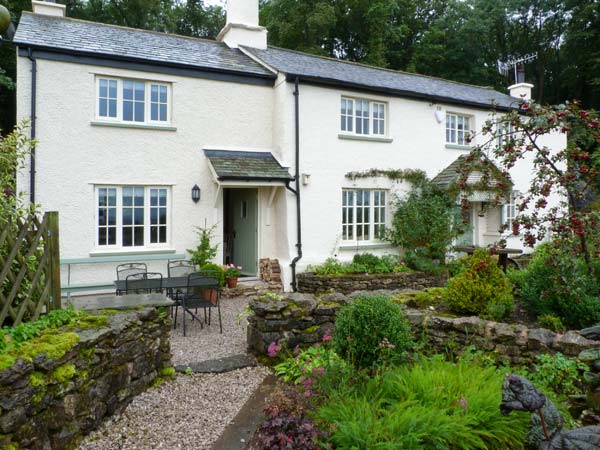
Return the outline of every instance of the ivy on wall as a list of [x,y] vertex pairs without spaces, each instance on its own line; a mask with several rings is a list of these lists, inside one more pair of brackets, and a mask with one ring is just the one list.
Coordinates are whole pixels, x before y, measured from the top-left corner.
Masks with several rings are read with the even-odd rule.
[[418,169],[389,169],[385,170],[372,168],[368,170],[360,172],[350,172],[345,175],[348,179],[354,180],[368,178],[384,177],[397,182],[401,182],[405,181],[411,183],[415,186],[421,186],[429,181],[425,171]]

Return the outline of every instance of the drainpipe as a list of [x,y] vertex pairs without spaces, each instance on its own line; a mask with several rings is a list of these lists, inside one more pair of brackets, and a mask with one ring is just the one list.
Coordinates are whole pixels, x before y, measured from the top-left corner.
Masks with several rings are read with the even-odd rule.
[[296,77],[294,94],[295,100],[295,189],[291,189],[288,184],[288,189],[295,193],[296,197],[297,227],[297,242],[296,246],[297,250],[297,256],[292,261],[290,265],[292,272],[292,280],[291,285],[294,292],[297,292],[296,266],[298,262],[302,257],[301,212],[300,179],[300,170],[299,166],[300,162],[300,132],[299,127],[300,123],[299,114],[299,77]]
[[[37,81],[36,83],[37,75],[37,61],[33,55],[32,47],[28,47],[28,58],[31,62],[31,101],[30,112],[31,110],[30,125],[31,139],[35,141],[36,135],[36,93]],[[35,160],[36,149],[35,144],[31,147],[30,160],[30,206],[35,206],[35,173],[36,175]]]

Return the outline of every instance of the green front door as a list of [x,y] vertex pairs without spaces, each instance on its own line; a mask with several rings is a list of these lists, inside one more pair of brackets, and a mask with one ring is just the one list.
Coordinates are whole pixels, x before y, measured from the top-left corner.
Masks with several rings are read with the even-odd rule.
[[233,236],[232,262],[238,266],[242,266],[242,274],[250,276],[256,276],[258,272],[258,193],[257,189],[232,189],[230,196],[230,205],[232,214]]

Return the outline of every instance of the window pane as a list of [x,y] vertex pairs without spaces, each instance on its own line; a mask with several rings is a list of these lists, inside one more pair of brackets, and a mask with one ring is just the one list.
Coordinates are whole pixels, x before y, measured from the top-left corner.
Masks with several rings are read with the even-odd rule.
[[160,208],[160,216],[159,214],[160,224],[162,225],[166,225],[167,223],[167,213],[166,208]]
[[123,219],[123,225],[132,225],[133,223],[133,209],[131,208],[124,208],[122,213]]
[[162,243],[166,243],[167,241],[167,228],[165,227],[161,227],[159,231],[160,236],[159,237],[159,242]]
[[106,228],[103,227],[98,229],[98,241],[99,245],[107,245],[107,228]]
[[151,103],[151,114],[150,118],[155,121],[159,120],[158,105],[157,103],[153,103],[152,105]]
[[145,99],[145,84],[142,82],[136,82],[135,85],[135,100],[138,101],[142,101],[142,103]]
[[152,226],[150,230],[150,239],[151,243],[157,243],[158,241],[158,227]]
[[144,120],[144,104],[140,102],[136,102],[135,105],[135,121],[138,122],[143,122]]
[[155,225],[158,223],[158,208],[151,208],[150,213],[150,224]]
[[116,99],[117,97],[117,81],[115,80],[110,80],[109,83],[109,97],[112,99]]
[[168,91],[167,86],[160,86],[160,102],[163,103],[167,104],[167,93]]
[[129,101],[124,101],[123,104],[123,120],[126,121],[133,121],[133,102]]
[[143,206],[144,204],[144,188],[135,188],[135,206]]
[[160,116],[159,120],[163,121],[167,121],[167,105],[165,104],[161,104],[160,107]]
[[117,242],[116,241],[117,232],[116,227],[111,227],[109,228],[108,229],[108,236],[107,245],[116,245]]
[[153,102],[158,103],[159,99],[159,94],[158,90],[159,86],[157,85],[151,85],[151,102]]
[[124,80],[123,83],[123,99],[126,100],[133,100],[133,91],[134,87],[132,81]]
[[144,223],[144,209],[142,208],[135,208],[134,219],[134,224],[137,225],[143,225]]
[[108,81],[103,79],[102,78],[99,82],[99,96],[102,97],[106,98],[108,94]]
[[114,99],[112,99],[108,101],[108,116],[111,117],[116,118],[117,116],[117,101]]
[[143,246],[144,244],[144,228],[142,227],[135,227],[135,236],[134,245],[137,246]]
[[123,228],[123,234],[122,232],[123,242],[123,246],[126,247],[131,247],[133,244],[132,232],[132,228],[130,227],[125,227],[127,228]]

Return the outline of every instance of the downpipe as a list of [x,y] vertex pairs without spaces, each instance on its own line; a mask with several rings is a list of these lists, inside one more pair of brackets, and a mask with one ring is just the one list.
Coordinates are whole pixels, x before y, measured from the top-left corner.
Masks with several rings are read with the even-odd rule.
[[[37,85],[37,61],[33,54],[31,47],[29,47],[27,56],[31,63],[31,102],[30,109],[31,113],[30,120],[30,126],[31,138],[34,142],[36,138],[36,107]],[[36,150],[35,144],[31,146],[30,159],[30,206],[35,206],[35,197],[36,192],[35,190],[36,168],[35,162]]]
[[295,189],[290,188],[288,183],[288,189],[296,194],[297,231],[297,241],[296,245],[297,251],[297,255],[292,261],[290,265],[292,272],[292,280],[291,284],[293,292],[297,292],[297,275],[296,273],[298,261],[302,258],[302,240],[301,217],[301,206],[300,183],[300,170],[299,166],[300,162],[300,132],[299,127],[300,123],[299,112],[299,77],[296,77],[295,82],[294,96],[295,98]]

